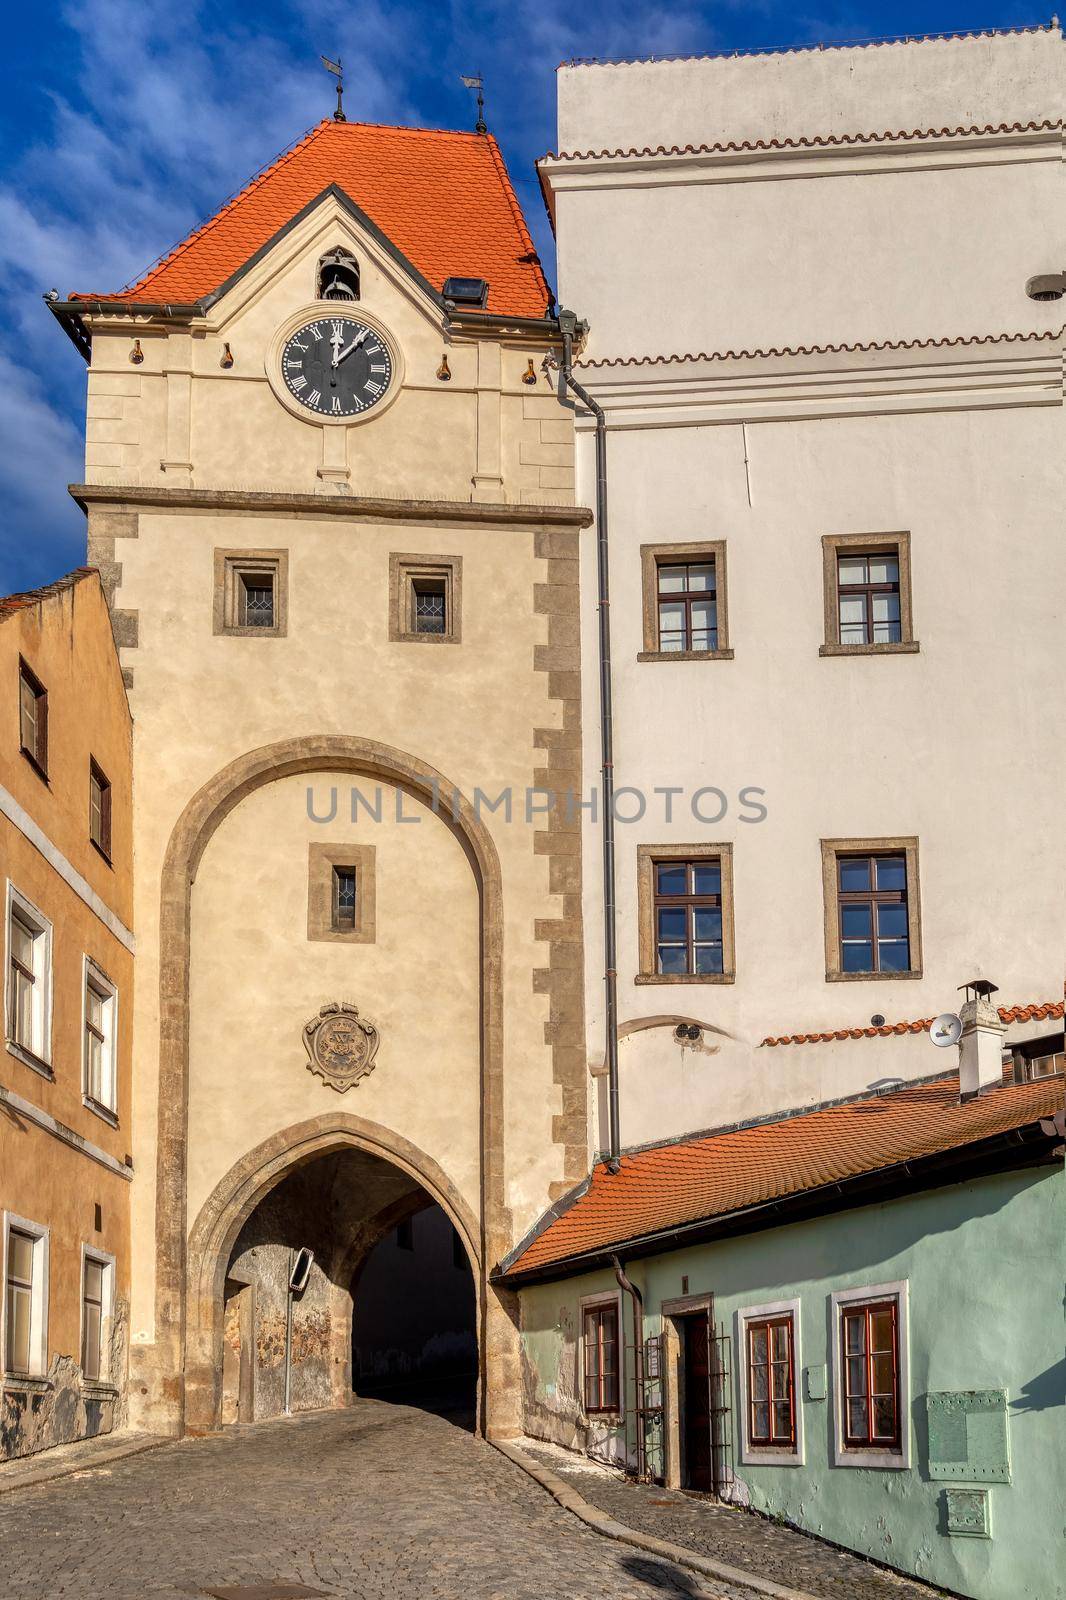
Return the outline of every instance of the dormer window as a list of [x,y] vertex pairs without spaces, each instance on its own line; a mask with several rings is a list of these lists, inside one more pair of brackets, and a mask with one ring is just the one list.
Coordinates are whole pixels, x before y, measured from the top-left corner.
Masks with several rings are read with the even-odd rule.
[[353,254],[338,246],[321,258],[318,265],[316,286],[318,299],[330,301],[358,301],[360,297],[360,280],[358,264]]

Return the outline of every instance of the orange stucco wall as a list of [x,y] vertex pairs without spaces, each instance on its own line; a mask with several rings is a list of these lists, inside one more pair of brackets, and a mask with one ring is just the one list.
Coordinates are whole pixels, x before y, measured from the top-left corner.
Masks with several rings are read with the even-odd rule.
[[[132,904],[131,785],[131,722],[104,600],[96,574],[0,619],[0,785],[128,930]],[[82,1148],[75,1148],[7,1100],[0,1104],[0,1209],[49,1229],[46,1371],[36,1386],[4,1379],[0,1456],[22,1454],[109,1428],[123,1416],[129,1289],[130,1182]],[[54,862],[8,815],[0,815],[0,876],[5,993],[8,977],[6,909],[8,882],[52,923],[52,999],[48,1077],[9,1049],[5,1008],[0,1084],[124,1168],[131,1143],[133,956],[128,946],[64,878]],[[83,986],[87,955],[117,988],[117,1118],[109,1120],[85,1103],[83,1077]],[[112,1357],[107,1375],[115,1396],[80,1381],[82,1247],[114,1257]],[[20,655],[48,691],[48,768],[46,781],[19,749],[18,680]],[[88,816],[90,755],[112,784],[112,848],[109,863],[90,841]]]

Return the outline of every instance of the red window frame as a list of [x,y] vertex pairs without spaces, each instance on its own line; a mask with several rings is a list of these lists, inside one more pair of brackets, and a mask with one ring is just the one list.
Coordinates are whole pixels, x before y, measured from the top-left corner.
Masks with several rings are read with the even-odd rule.
[[[794,1450],[796,1445],[795,1413],[794,1318],[790,1312],[780,1315],[754,1318],[746,1322],[746,1352],[748,1391],[747,1426],[749,1447],[753,1449],[768,1448]],[[784,1357],[774,1357],[774,1329],[785,1329],[786,1352]],[[766,1361],[755,1360],[756,1336],[760,1332],[765,1336]],[[756,1405],[766,1405],[767,1425],[765,1431],[758,1431],[756,1420]],[[766,1398],[758,1395],[757,1372],[763,1368],[767,1370]],[[778,1407],[787,1405],[787,1430],[778,1426]]]
[[584,1405],[587,1414],[616,1413],[619,1408],[619,1318],[617,1302],[585,1307],[583,1314],[583,1383]]
[[[842,1436],[846,1448],[899,1450],[901,1443],[899,1332],[899,1301],[892,1299],[867,1303],[849,1303],[841,1306],[839,1331],[841,1370]],[[887,1399],[892,1401],[892,1424],[890,1430],[879,1428],[876,1419],[877,1401]],[[875,1348],[874,1318],[886,1315],[889,1319],[888,1345],[883,1341]],[[890,1387],[885,1387],[885,1358],[889,1358]],[[854,1348],[849,1348],[849,1334],[854,1333]],[[865,1419],[861,1427],[855,1424],[861,1415]]]

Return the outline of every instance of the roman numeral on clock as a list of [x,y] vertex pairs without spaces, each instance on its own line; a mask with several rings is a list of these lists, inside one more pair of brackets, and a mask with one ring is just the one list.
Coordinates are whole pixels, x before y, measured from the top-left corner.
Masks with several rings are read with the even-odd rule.
[[309,405],[316,406],[321,398],[321,394],[319,390],[313,389],[307,397],[307,402]]
[[306,377],[302,376],[302,375],[292,380],[291,385],[293,389],[298,391],[303,389],[306,385],[307,381]]
[[342,412],[341,403],[339,397],[334,396],[332,400],[332,412],[336,414]]
[[372,380],[368,379],[364,385],[366,392],[376,396],[382,392],[383,385]]

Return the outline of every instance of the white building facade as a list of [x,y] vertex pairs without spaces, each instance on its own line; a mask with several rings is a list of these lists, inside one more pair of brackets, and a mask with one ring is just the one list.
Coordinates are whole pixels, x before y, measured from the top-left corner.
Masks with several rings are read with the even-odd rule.
[[[575,373],[606,412],[614,712],[621,1141],[623,1148],[859,1093],[891,1079],[926,1077],[946,1064],[926,1035],[927,1020],[959,1006],[958,987],[975,976],[995,983],[1007,1045],[1035,1057],[1062,1023],[1046,1007],[1061,1000],[1066,951],[1061,810],[1064,769],[1063,339],[1064,300],[1027,294],[1029,279],[1060,272],[1066,255],[1061,122],[1064,41],[1058,29],[725,58],[568,65],[559,70],[559,152],[539,164],[559,246],[560,301],[590,325]],[[599,819],[585,818],[586,1013],[591,1071],[602,1091],[593,1147],[607,1147]],[[600,768],[594,541],[582,543],[585,774]],[[595,502],[594,419],[578,410],[578,503]]]

